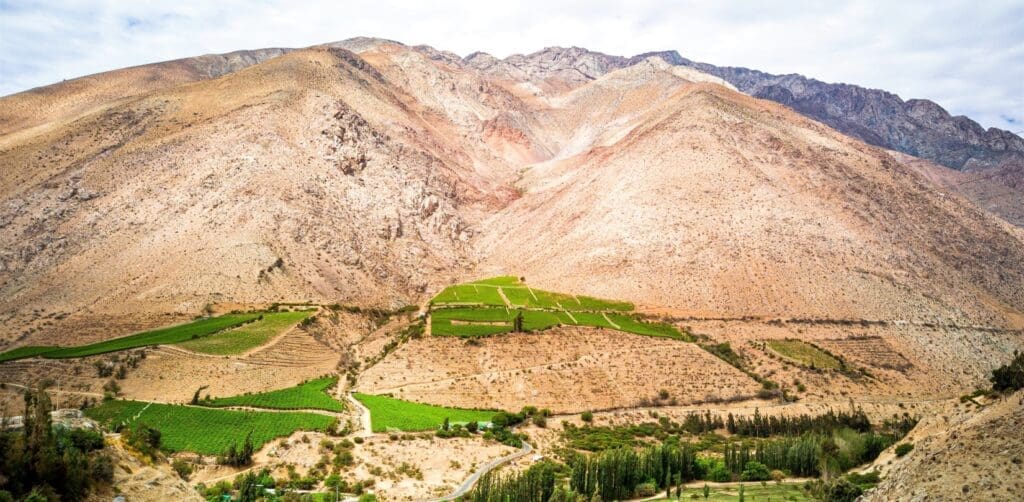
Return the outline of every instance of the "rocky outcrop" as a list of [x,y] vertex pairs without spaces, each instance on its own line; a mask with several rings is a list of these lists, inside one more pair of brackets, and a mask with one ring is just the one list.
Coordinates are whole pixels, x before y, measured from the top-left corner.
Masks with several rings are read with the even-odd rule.
[[803,114],[868,143],[930,160],[953,169],[987,168],[1015,163],[1024,167],[1024,139],[1008,131],[993,128],[985,129],[975,121],[963,116],[952,116],[938,104],[924,99],[905,100],[890,92],[847,84],[826,83],[797,74],[775,75],[745,68],[723,67],[686,60],[673,51],[654,54],[673,64],[688,66],[722,78],[747,94],[783,104]]

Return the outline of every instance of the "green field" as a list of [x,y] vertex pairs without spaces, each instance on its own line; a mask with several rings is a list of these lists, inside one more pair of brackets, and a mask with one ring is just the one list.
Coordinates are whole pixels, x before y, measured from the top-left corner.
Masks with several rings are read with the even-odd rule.
[[405,401],[385,396],[379,396],[355,393],[354,397],[370,410],[373,432],[387,432],[388,430],[417,431],[433,430],[441,426],[446,417],[451,422],[490,422],[496,411],[486,411],[449,408]]
[[[631,311],[634,307],[631,303],[606,300],[583,296],[576,296],[530,288],[515,277],[503,276],[473,282],[449,286],[431,300],[431,305],[444,306],[475,305],[480,306],[519,307],[533,309],[545,309],[579,311]],[[502,297],[502,292],[508,300],[508,305]]]
[[[560,325],[570,325],[587,326],[615,329],[612,323],[618,325],[620,331],[649,336],[666,337],[676,339],[687,339],[674,327],[666,324],[641,322],[629,316],[616,313],[603,313],[536,310],[523,310],[523,329],[529,331],[537,331]],[[453,308],[438,309],[431,312],[431,329],[433,335],[444,336],[476,337],[511,332],[512,322],[519,310],[489,307],[459,307]]]
[[312,413],[290,412],[255,412],[224,410],[185,406],[150,403],[135,401],[108,401],[97,407],[85,410],[86,415],[101,423],[113,425],[138,421],[161,431],[164,450],[173,451],[190,451],[206,455],[220,454],[233,443],[240,445],[251,430],[254,445],[257,449],[273,439],[289,435],[297,430],[325,430],[334,422],[333,417]]
[[262,319],[236,328],[223,331],[210,336],[185,341],[177,344],[183,348],[196,352],[217,355],[230,355],[241,354],[265,344],[274,337],[290,328],[312,315],[313,311],[301,311],[272,312],[264,314]]
[[22,346],[0,354],[0,362],[8,361],[32,357],[37,357],[56,348],[49,346]]
[[326,390],[337,384],[337,377],[327,377],[309,381],[294,387],[255,394],[250,394],[202,401],[200,405],[216,407],[241,406],[258,408],[281,409],[295,410],[300,409],[316,409],[339,412],[344,410],[344,405],[327,394]]
[[820,349],[808,343],[798,340],[771,340],[767,342],[772,350],[785,357],[815,368],[834,369],[840,369],[842,365],[841,361]]
[[0,354],[0,362],[27,357],[40,356],[53,359],[82,357],[153,345],[178,343],[208,335],[255,320],[263,314],[256,313],[244,313],[242,314],[229,314],[217,317],[203,319],[180,325],[157,329],[87,345],[74,347],[23,347]]
[[[802,490],[802,483],[782,483],[768,482],[763,486],[758,482],[743,483],[745,501],[806,501],[815,500]],[[708,501],[719,502],[734,502],[739,500],[739,487],[736,483],[723,486],[709,484],[709,496]],[[703,492],[703,486],[694,488],[685,488],[679,500],[693,500],[704,501]],[[672,499],[661,498],[655,500],[676,500],[674,488]]]

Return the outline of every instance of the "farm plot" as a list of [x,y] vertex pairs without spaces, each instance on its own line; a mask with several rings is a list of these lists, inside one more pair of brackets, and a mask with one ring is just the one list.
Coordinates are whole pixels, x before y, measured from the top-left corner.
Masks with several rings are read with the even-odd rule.
[[576,296],[530,288],[516,277],[504,276],[473,282],[449,286],[431,300],[432,305],[443,306],[474,305],[491,306],[506,306],[504,296],[512,307],[580,311],[632,311],[634,307],[631,303],[606,300],[584,296]]
[[217,355],[234,355],[241,354],[260,346],[312,315],[314,311],[289,311],[285,312],[273,312],[264,314],[262,319],[233,329],[229,329],[209,336],[192,339],[179,343],[180,347],[196,352]]
[[784,340],[771,340],[767,341],[769,347],[782,356],[814,368],[835,369],[839,369],[843,367],[843,363],[837,358],[815,346],[799,340],[791,339]]
[[675,327],[665,324],[641,322],[627,315],[612,313],[578,312],[546,310],[517,310],[501,308],[462,308],[437,309],[431,312],[431,327],[433,335],[444,336],[477,337],[511,332],[513,320],[520,311],[523,315],[523,328],[527,331],[538,331],[561,325],[591,326],[613,329],[636,334],[677,339],[687,339]]
[[37,356],[48,358],[77,358],[146,346],[178,343],[205,336],[258,319],[263,314],[255,313],[245,313],[241,314],[230,314],[217,317],[198,320],[190,323],[147,331],[119,338],[77,347],[24,347],[0,354],[0,361]]
[[164,449],[172,452],[181,451],[190,451],[206,455],[220,454],[232,444],[241,445],[251,431],[253,444],[257,449],[273,439],[289,435],[298,430],[326,430],[335,422],[333,417],[312,413],[290,412],[255,412],[224,410],[178,405],[171,405],[133,401],[108,401],[97,407],[85,410],[86,415],[99,422],[111,426],[141,422],[161,431]]
[[215,407],[240,406],[275,409],[316,409],[339,412],[344,410],[344,405],[327,394],[326,390],[337,384],[337,377],[326,377],[309,381],[294,387],[261,393],[235,396],[202,401],[200,405]]
[[39,356],[47,352],[54,350],[54,347],[48,346],[22,346],[0,354],[0,362],[11,361],[26,358]]
[[420,431],[436,429],[441,426],[446,418],[451,422],[489,422],[497,412],[493,411],[452,408],[410,402],[384,396],[355,393],[354,397],[370,410],[372,428],[373,432],[385,432],[389,430],[414,431]]

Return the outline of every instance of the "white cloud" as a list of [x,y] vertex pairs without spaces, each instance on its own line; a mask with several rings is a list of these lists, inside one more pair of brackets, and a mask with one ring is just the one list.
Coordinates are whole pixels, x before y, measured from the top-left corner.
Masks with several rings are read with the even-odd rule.
[[389,38],[412,44],[424,43],[461,54],[482,50],[500,56],[537,50],[550,45],[576,45],[614,54],[630,55],[653,50],[675,49],[688,58],[720,65],[745,66],[775,73],[800,73],[827,81],[839,81],[889,90],[906,98],[921,97],[935,100],[955,114],[965,114],[986,125],[1020,130],[1024,117],[1024,4],[1018,0],[970,1],[852,1],[843,3],[796,0],[752,2],[701,0],[680,2],[645,0],[631,2],[530,0],[522,2],[441,1],[425,2],[390,0],[359,2],[276,0],[256,3],[242,0],[198,1],[0,1],[0,95],[100,71],[200,54],[266,47],[300,47],[362,35]]

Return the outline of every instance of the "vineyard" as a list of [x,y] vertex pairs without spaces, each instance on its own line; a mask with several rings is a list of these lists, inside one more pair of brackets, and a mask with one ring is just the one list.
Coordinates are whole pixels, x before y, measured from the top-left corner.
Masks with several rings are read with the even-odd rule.
[[[462,305],[495,306],[520,308],[565,310],[574,311],[578,310],[585,311],[595,310],[604,311],[632,311],[634,307],[631,303],[606,300],[584,296],[569,295],[530,288],[515,277],[504,276],[473,282],[449,286],[431,300],[433,306],[457,306]],[[502,296],[508,299],[507,303]]]
[[373,432],[385,432],[389,430],[414,431],[420,431],[436,429],[441,426],[446,418],[452,423],[463,422],[490,422],[496,411],[473,410],[443,407],[423,404],[395,399],[390,397],[355,393],[354,397],[370,410]]
[[838,359],[830,354],[808,343],[798,340],[788,340],[771,340],[767,342],[771,349],[784,357],[788,358],[811,367],[826,369],[840,369],[843,363]]
[[316,409],[340,412],[344,410],[344,405],[327,394],[326,390],[337,384],[337,377],[326,377],[306,382],[294,387],[255,394],[250,394],[202,401],[200,405],[215,407],[240,406],[275,409]]
[[333,417],[318,414],[295,412],[254,412],[223,410],[132,401],[108,401],[97,407],[85,410],[86,416],[115,429],[118,425],[140,422],[161,431],[164,450],[173,451],[190,451],[206,455],[220,454],[232,444],[241,445],[251,430],[253,445],[258,449],[264,444],[276,438],[289,435],[297,430],[327,430],[334,421]]
[[257,313],[242,313],[198,320],[190,323],[147,331],[131,335],[77,347],[22,347],[0,354],[0,362],[4,361],[37,356],[54,359],[83,357],[146,346],[178,343],[206,336],[256,320],[263,314]]
[[[674,327],[666,324],[642,322],[617,309],[631,304],[610,302],[584,297],[576,297],[537,290],[528,290],[523,286],[511,288],[500,287],[513,306],[493,306],[490,296],[497,287],[473,283],[450,286],[434,298],[433,304],[461,305],[433,309],[430,314],[430,328],[433,335],[471,337],[513,332],[514,319],[522,313],[522,331],[540,331],[556,326],[589,326],[597,328],[606,328],[640,335],[682,339],[688,339]],[[480,302],[475,306],[469,306],[471,302],[445,301],[453,299],[471,299]],[[504,305],[500,294],[494,292],[499,304]],[[474,288],[480,290],[483,294],[474,295]],[[572,308],[562,308],[562,303],[567,304]]]
[[178,343],[181,347],[191,351],[215,355],[234,355],[243,353],[267,343],[268,341],[312,315],[313,311],[288,311],[267,313],[260,320],[210,336],[193,339]]

